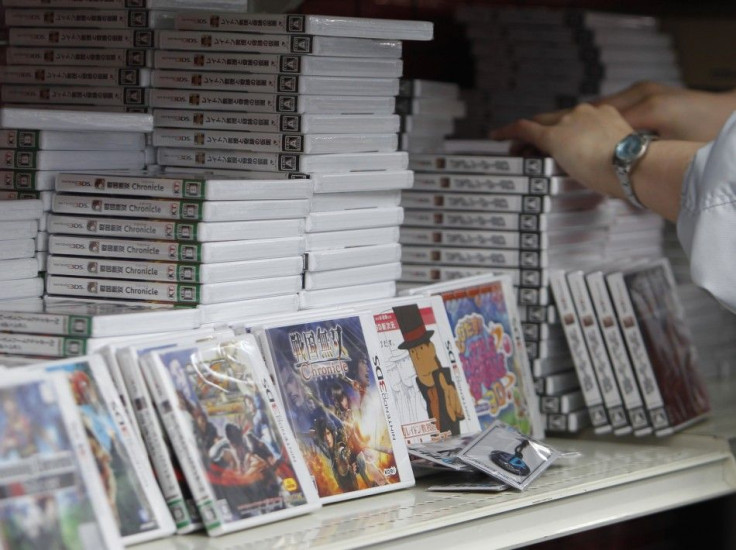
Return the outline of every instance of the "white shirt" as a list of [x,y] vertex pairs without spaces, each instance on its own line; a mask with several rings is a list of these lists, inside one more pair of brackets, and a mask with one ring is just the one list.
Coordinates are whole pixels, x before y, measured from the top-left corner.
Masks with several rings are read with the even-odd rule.
[[736,313],[736,112],[728,120],[715,140],[702,148],[697,152],[685,175],[682,192],[680,213],[677,224],[678,237],[690,260],[691,277],[695,283],[709,291],[726,307]]

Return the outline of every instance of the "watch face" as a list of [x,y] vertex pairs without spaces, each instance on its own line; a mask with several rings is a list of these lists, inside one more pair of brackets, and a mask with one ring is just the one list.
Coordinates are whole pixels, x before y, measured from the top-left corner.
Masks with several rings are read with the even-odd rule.
[[615,149],[615,156],[619,159],[625,162],[630,162],[638,158],[643,152],[645,145],[645,140],[640,134],[630,134],[618,143]]

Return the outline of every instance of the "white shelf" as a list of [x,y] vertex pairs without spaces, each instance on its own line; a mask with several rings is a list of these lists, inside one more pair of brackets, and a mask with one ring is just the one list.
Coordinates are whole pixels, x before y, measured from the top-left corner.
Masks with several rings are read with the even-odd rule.
[[428,492],[426,486],[439,483],[437,477],[420,480],[415,488],[326,506],[316,513],[214,539],[201,534],[173,537],[137,547],[143,550],[243,550],[251,548],[347,549],[365,547],[398,549],[419,548],[513,548],[653,513],[736,492],[736,462],[726,439],[707,435],[680,434],[666,439],[548,439],[549,443],[562,450],[579,450],[582,456],[554,465],[526,491],[483,494]]

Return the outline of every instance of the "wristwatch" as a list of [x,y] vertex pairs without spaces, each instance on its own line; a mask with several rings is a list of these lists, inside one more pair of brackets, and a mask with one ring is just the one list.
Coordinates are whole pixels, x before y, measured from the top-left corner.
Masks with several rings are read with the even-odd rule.
[[613,152],[612,163],[624,194],[628,201],[639,208],[644,208],[644,205],[640,202],[635,193],[631,182],[630,175],[633,168],[639,160],[643,157],[647,150],[650,142],[657,138],[653,134],[634,132],[625,137],[617,143]]

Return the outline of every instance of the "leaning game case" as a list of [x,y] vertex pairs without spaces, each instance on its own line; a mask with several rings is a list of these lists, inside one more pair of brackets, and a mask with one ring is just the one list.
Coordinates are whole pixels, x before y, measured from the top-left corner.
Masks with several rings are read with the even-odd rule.
[[[652,382],[662,399],[662,411],[669,423],[669,431],[678,430],[702,418],[710,412],[710,404],[706,387],[698,372],[698,359],[679,299],[676,286],[668,260],[662,260],[622,270],[619,284],[609,285],[628,343],[634,343],[635,339],[630,338],[632,330],[638,329],[651,370]],[[650,411],[656,434],[662,434],[655,423],[656,411]],[[629,346],[633,361],[640,360],[640,354],[635,353]],[[627,315],[624,302],[629,303],[631,315]],[[640,368],[637,364],[637,375]]]
[[416,296],[409,298],[399,298],[365,306],[371,312],[379,342],[381,366],[398,413],[402,434],[408,446],[476,432],[480,430],[473,399],[458,357],[458,353],[442,302],[440,297]]
[[157,386],[156,403],[183,467],[209,535],[215,536],[310,512],[320,506],[317,492],[292,434],[288,428],[255,338],[250,334],[234,340],[214,342],[204,345],[155,351],[143,358]]
[[468,282],[462,279],[413,289],[412,293],[438,294],[442,297],[463,368],[476,406],[476,410],[482,427],[486,427],[498,419],[518,428],[521,432],[539,437],[543,435],[542,423],[540,419],[529,360],[524,343],[514,292],[509,277],[491,274],[474,277]]
[[267,364],[275,377],[289,421],[323,503],[333,502],[413,486],[414,479],[405,444],[399,430],[399,423],[380,362],[375,332],[368,313],[360,315],[332,316],[324,320],[306,321],[296,313],[293,320],[254,328],[254,333],[260,338]]
[[97,472],[96,455],[87,441],[85,426],[62,374],[51,374],[18,369],[12,372],[4,372],[0,386],[2,445],[0,472],[7,484],[0,502],[0,540],[4,548],[76,548],[82,550],[119,549],[123,544],[101,479]]
[[134,432],[103,359],[99,354],[40,364],[33,369],[48,373],[61,373],[65,375],[82,419],[91,449],[97,460],[108,500],[111,504],[117,527],[125,544],[135,544],[170,535],[174,532],[174,525],[156,481],[146,454]]

